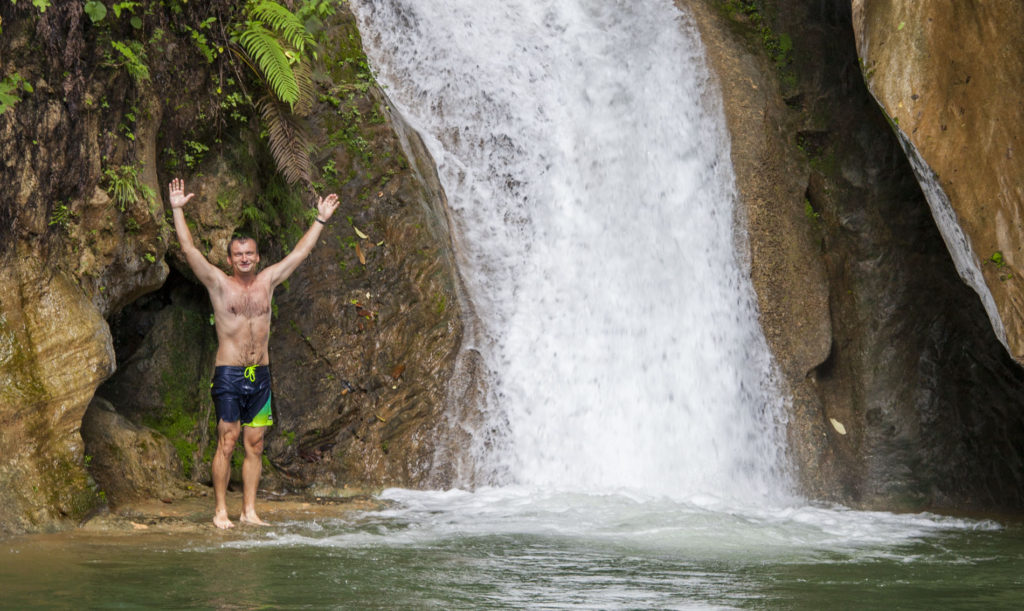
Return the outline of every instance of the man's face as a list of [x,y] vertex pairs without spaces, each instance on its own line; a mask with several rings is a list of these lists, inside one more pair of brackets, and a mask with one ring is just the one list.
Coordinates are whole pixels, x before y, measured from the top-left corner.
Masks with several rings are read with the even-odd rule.
[[235,274],[243,274],[255,272],[258,263],[260,259],[255,240],[249,239],[247,240],[239,240],[232,243],[230,248],[229,261]]

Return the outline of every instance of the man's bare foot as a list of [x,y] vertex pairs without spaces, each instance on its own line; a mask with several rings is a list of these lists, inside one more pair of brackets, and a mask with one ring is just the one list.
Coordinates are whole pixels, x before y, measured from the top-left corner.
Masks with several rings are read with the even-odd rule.
[[239,522],[245,524],[261,526],[270,526],[271,524],[262,520],[258,516],[255,512],[254,512],[240,514]]
[[215,513],[213,520],[214,525],[218,528],[222,529],[226,529],[233,528],[234,524],[230,520],[227,515],[226,511]]

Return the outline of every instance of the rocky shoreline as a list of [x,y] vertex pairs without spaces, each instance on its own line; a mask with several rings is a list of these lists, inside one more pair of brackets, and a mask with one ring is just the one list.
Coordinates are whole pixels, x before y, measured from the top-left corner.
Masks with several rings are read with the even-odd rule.
[[139,532],[172,534],[205,533],[250,533],[272,529],[277,523],[299,521],[312,521],[342,517],[353,512],[373,511],[386,507],[388,503],[363,490],[345,490],[333,491],[337,496],[294,494],[260,493],[257,506],[260,516],[272,525],[265,527],[240,524],[236,519],[242,503],[240,490],[228,491],[229,514],[236,525],[234,529],[220,530],[212,524],[213,500],[212,490],[203,487],[182,498],[142,499],[99,512],[83,522],[76,531],[88,533],[134,533]]

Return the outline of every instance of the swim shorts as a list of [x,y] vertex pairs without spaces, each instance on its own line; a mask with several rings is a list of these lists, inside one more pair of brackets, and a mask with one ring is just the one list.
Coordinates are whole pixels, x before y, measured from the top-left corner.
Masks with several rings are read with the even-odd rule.
[[268,365],[247,367],[237,366],[216,366],[211,386],[211,396],[215,406],[218,419],[227,422],[236,422],[240,420],[243,426],[261,427],[273,425],[271,407],[271,378]]

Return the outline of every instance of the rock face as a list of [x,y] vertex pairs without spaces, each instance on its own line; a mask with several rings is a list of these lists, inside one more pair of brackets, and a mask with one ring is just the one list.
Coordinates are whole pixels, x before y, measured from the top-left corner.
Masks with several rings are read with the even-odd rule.
[[[342,202],[311,255],[275,294],[270,351],[275,422],[266,439],[265,486],[295,490],[315,485],[323,495],[353,484],[360,487],[446,485],[448,476],[435,432],[445,411],[447,389],[462,333],[444,204],[431,161],[414,133],[408,133],[374,84],[355,90],[346,71],[362,57],[360,48],[335,44],[324,61],[335,70],[318,84],[321,94],[309,123],[316,142],[344,142],[320,152],[322,194],[336,189]],[[172,247],[168,255],[176,270],[160,292],[143,298],[112,319],[121,368],[98,392],[136,425],[148,424],[171,435],[187,478],[209,482],[209,460],[216,441],[209,387],[216,342],[206,290],[195,283],[179,252]],[[262,192],[275,187],[246,178],[244,154],[232,153],[229,157],[209,155],[196,180],[189,179],[188,190],[197,193],[186,210],[196,240],[215,264],[224,264],[228,240]],[[290,229],[277,235],[256,235],[265,265],[281,257],[312,221],[306,215],[289,221]],[[332,40],[359,41],[350,15],[342,13],[328,34]],[[376,117],[372,122],[354,123],[357,116]]]
[[149,428],[135,425],[117,412],[109,402],[98,397],[93,399],[83,418],[81,429],[86,455],[90,457],[88,466],[97,483],[110,501],[118,505],[141,498],[157,498],[164,499],[180,497],[188,492],[188,484],[176,476],[182,471],[175,450],[168,438]]
[[1024,103],[1018,93],[1024,84],[1024,52],[1019,43],[1024,34],[1024,17],[1017,2],[1006,1],[962,3],[927,3],[853,0],[854,29],[863,72],[870,91],[902,137],[908,154],[918,162],[915,169],[962,278],[979,294],[996,334],[1017,361],[1024,363],[1024,188]]
[[107,324],[69,274],[47,267],[26,246],[17,246],[0,259],[0,410],[4,422],[0,437],[0,532],[58,529],[83,517],[96,504],[96,496],[82,466],[84,454],[78,428],[96,386],[114,370],[114,357]]
[[[762,312],[762,322],[792,399],[789,424],[790,452],[804,494],[862,507],[911,509],[932,508],[1020,508],[1024,505],[1021,391],[1024,375],[1001,347],[976,296],[960,281],[902,148],[862,83],[852,33],[852,13],[847,3],[766,2],[731,11],[718,3],[690,2],[718,76],[733,141],[732,153],[750,230],[752,273]],[[792,50],[779,42],[785,34]]]
[[[215,0],[175,12],[160,2],[146,10],[142,33],[123,20],[91,24],[80,3],[55,3],[44,13],[30,3],[0,3],[2,80],[17,74],[19,102],[0,116],[0,179],[7,186],[0,202],[0,394],[0,533],[69,527],[103,503],[119,504],[141,496],[180,493],[182,477],[206,480],[214,422],[208,393],[215,341],[206,294],[183,263],[165,214],[165,184],[173,175],[183,176],[196,194],[187,213],[197,241],[215,264],[222,264],[230,234],[246,223],[258,225],[265,263],[277,260],[309,224],[307,200],[290,217],[278,203],[295,197],[276,176],[255,124],[226,116],[235,102],[221,95],[219,77],[189,33],[213,13],[227,19],[238,3]],[[371,83],[351,15],[343,8],[327,26],[330,52],[318,83],[321,96],[311,127],[319,146],[314,171],[321,193],[336,189],[344,202],[312,256],[277,294],[271,350],[278,424],[267,443],[268,484],[283,487],[445,483],[432,433],[441,416],[461,330],[442,202],[430,160],[415,158],[417,142],[390,122],[385,98]],[[149,80],[136,82],[120,62],[109,60],[111,34],[128,38],[145,34]],[[344,393],[341,380],[350,381],[356,392]]]
[[[0,199],[0,377],[0,412],[6,425],[0,435],[0,533],[52,529],[74,524],[95,507],[101,498],[84,467],[85,458],[79,427],[96,387],[116,369],[111,338],[104,316],[139,295],[160,286],[165,276],[162,210],[145,194],[146,176],[138,177],[136,196],[113,201],[102,185],[105,169],[114,170],[129,145],[113,138],[122,108],[103,110],[98,106],[107,89],[125,88],[126,75],[98,75],[87,84],[82,66],[96,55],[82,47],[80,5],[67,2],[44,14],[4,5],[0,50],[5,78],[15,73],[28,85],[17,92],[22,99],[0,116],[0,179],[7,187]],[[139,135],[132,145],[150,153],[155,149],[155,115],[140,113],[133,132]]]
[[[394,131],[381,129],[375,136],[383,154],[397,160],[409,153],[412,165],[429,170],[427,184],[407,166],[389,179],[371,176],[369,204],[361,204],[357,189],[366,189],[366,184],[347,185],[344,202],[317,248],[276,298],[279,314],[271,344],[275,400],[282,434],[273,436],[267,453],[274,465],[291,480],[305,484],[418,487],[447,485],[443,453],[436,464],[437,432],[443,421],[455,359],[462,342],[461,307],[456,296],[454,267],[440,189],[428,188],[437,181],[430,158],[415,158],[415,147],[404,152]],[[386,102],[377,92],[375,102],[386,108]],[[401,130],[402,124],[393,119],[390,125]],[[345,381],[356,390],[346,393]]]

